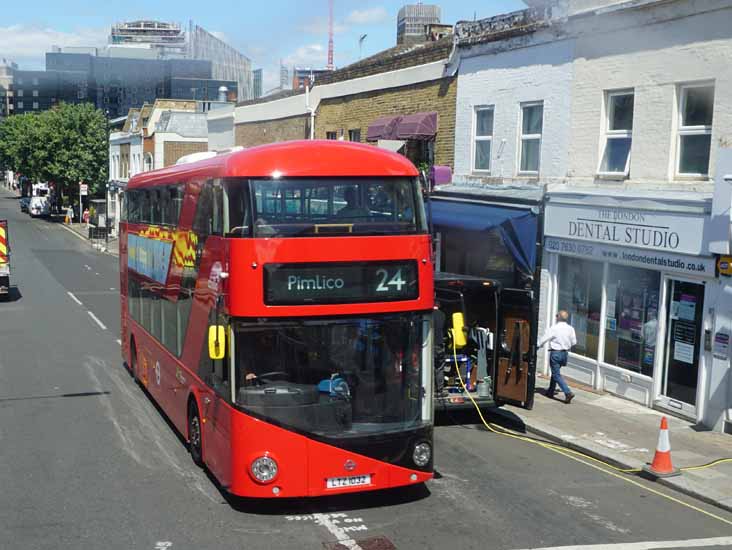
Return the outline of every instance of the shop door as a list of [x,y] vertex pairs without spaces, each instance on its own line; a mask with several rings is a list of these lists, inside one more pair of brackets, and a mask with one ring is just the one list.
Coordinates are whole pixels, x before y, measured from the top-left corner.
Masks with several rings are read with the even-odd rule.
[[536,366],[536,314],[532,292],[518,289],[504,289],[500,297],[499,312],[499,331],[496,373],[494,380],[494,392],[497,402],[504,402],[514,404],[529,409],[533,408],[533,400]]
[[658,404],[667,409],[688,416],[694,417],[696,413],[697,389],[702,346],[701,338],[703,313],[704,284],[667,278],[666,309],[666,333],[664,337],[665,356],[663,362],[661,386]]

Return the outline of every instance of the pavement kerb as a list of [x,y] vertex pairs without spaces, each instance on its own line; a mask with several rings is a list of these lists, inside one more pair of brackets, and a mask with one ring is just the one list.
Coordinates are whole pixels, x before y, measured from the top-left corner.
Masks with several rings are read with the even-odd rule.
[[[644,464],[621,459],[616,455],[606,451],[602,451],[587,445],[579,444],[564,438],[555,431],[532,422],[531,419],[521,418],[519,413],[504,411],[500,409],[494,409],[494,414],[515,423],[515,415],[520,418],[524,425],[526,432],[544,438],[553,443],[559,444],[570,449],[577,451],[621,469],[634,469],[642,467]],[[684,479],[683,472],[680,478],[659,478],[655,482],[722,509],[732,512],[732,506],[713,498],[678,481]]]
[[98,252],[116,257],[118,257],[118,253],[113,253],[110,249],[104,250],[97,249],[93,247],[91,243],[88,239],[78,232],[64,224],[59,224],[62,228],[68,231],[76,236],[83,241],[89,244],[92,248]]

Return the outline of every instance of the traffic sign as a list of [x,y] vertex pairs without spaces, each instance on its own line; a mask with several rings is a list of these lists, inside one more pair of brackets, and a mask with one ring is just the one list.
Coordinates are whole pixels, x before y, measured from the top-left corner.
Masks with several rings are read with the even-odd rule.
[[86,184],[80,184],[80,196],[87,196],[88,194],[88,185]]

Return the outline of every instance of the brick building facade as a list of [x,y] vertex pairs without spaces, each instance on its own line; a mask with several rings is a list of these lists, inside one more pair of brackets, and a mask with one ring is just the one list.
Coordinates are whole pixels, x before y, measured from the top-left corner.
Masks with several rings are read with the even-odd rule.
[[204,141],[193,142],[175,141],[165,141],[163,147],[163,166],[166,167],[173,165],[182,157],[189,154],[200,152],[207,151],[209,145]]
[[315,132],[316,139],[323,139],[335,132],[336,136],[351,139],[354,130],[358,131],[359,141],[365,142],[368,126],[377,118],[388,115],[407,115],[427,111],[434,111],[438,113],[439,130],[434,140],[434,164],[453,166],[454,149],[455,107],[457,80],[452,77],[438,80],[414,84],[393,89],[379,90],[322,100],[318,110]]
[[294,140],[307,139],[309,135],[309,117],[305,115],[286,118],[235,125],[235,144],[250,147],[274,142]]
[[234,140],[236,145],[247,147],[285,140],[306,139],[312,136],[317,139],[341,139],[366,142],[369,126],[380,117],[392,115],[401,116],[428,112],[437,114],[437,128],[434,136],[417,140],[406,138],[403,152],[416,163],[425,162],[429,159],[436,164],[452,166],[454,154],[455,103],[457,92],[457,78],[444,72],[444,68],[452,46],[451,37],[409,46],[400,45],[348,66],[342,69],[321,75],[316,84],[308,94],[301,90],[290,91],[273,96],[240,103],[235,110]]

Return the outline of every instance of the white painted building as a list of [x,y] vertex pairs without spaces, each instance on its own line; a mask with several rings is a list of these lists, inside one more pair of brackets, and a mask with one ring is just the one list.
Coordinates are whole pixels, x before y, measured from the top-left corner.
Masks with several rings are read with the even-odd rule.
[[[533,10],[457,26],[458,47],[452,61],[459,75],[456,125],[455,188],[491,190],[495,195],[520,196],[518,190],[538,189],[544,192],[544,245],[542,255],[540,325],[547,326],[558,309],[568,309],[579,340],[564,371],[569,377],[653,407],[665,409],[718,430],[727,429],[731,394],[724,386],[730,360],[714,357],[718,304],[726,291],[715,271],[716,255],[708,244],[717,145],[732,142],[732,73],[729,60],[732,53],[732,1],[687,2],[680,0],[568,0]],[[546,359],[538,361],[547,373]]]
[[107,187],[107,208],[110,215],[109,221],[110,229],[112,235],[118,234],[118,230],[124,190],[130,177],[144,170],[143,131],[139,109],[133,109],[130,113],[122,131],[110,133],[109,142],[109,181]]

